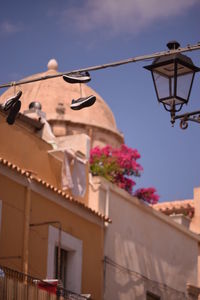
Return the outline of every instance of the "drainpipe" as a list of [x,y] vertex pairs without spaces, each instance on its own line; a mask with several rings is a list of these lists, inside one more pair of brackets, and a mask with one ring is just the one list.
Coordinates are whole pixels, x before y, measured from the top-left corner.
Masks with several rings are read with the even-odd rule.
[[61,267],[61,235],[62,229],[60,221],[59,224],[59,230],[58,245],[58,279],[61,280],[61,275],[60,271]]
[[[110,225],[109,224],[108,222],[104,222],[105,227],[104,232],[104,251],[103,268],[104,266],[103,273],[103,277],[104,275],[103,282],[103,299],[105,299],[106,293],[106,274],[107,260],[106,262],[107,256],[106,257],[107,251],[106,247],[107,237],[107,232],[106,228]],[[104,213],[108,218],[109,216],[110,193],[110,189],[108,185],[106,188],[106,196],[105,211]]]
[[[107,217],[109,217],[109,209],[110,195],[110,190],[109,186],[107,186],[106,191],[106,199],[105,208],[105,212],[104,212]],[[109,224],[108,222],[105,222],[105,223],[106,228]]]
[[28,247],[29,241],[29,229],[30,219],[31,201],[31,186],[30,188],[31,183],[31,179],[29,177],[28,180],[28,184],[26,188],[26,193],[24,211],[24,232],[23,245],[22,264],[22,272],[26,274],[28,274],[28,265],[29,251]]

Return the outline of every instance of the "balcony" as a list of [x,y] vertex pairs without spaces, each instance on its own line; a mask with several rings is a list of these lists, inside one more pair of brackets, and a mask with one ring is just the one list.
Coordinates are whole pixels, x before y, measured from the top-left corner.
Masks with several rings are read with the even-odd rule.
[[84,300],[88,299],[88,297],[71,292],[62,288],[60,285],[58,280],[50,280],[52,281],[38,279],[14,270],[8,268],[0,265],[0,299],[7,300],[56,300]]

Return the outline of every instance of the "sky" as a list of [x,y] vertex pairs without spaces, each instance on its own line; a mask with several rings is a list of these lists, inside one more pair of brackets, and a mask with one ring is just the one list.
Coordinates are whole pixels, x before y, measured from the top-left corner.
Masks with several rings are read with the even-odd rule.
[[[0,17],[0,84],[18,80],[30,75],[45,71],[48,61],[54,57],[58,62],[60,72],[64,72],[100,64],[108,63],[133,57],[167,50],[166,43],[172,40],[177,40],[183,47],[189,44],[193,45],[200,41],[200,0],[61,0],[44,0],[29,1],[25,0],[11,1],[1,2]],[[144,169],[141,177],[136,179],[136,188],[145,187],[155,187],[160,197],[160,202],[185,199],[192,199],[194,187],[200,186],[200,124],[190,123],[186,130],[181,130],[177,121],[172,129],[169,115],[157,100],[150,73],[142,67],[151,63],[145,61],[113,68],[90,72],[92,79],[89,85],[101,95],[114,113],[118,129],[124,134],[126,145],[137,149],[141,155],[140,163]],[[194,82],[189,104],[182,109],[181,113],[200,109],[200,74],[197,73]],[[193,59],[195,65],[200,66],[200,51],[185,53]],[[0,94],[5,91],[1,89]]]

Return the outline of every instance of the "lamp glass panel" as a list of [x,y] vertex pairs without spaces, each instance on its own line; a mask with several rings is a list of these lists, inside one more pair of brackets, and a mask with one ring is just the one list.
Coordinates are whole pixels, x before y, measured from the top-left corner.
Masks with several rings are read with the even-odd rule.
[[188,73],[177,77],[177,96],[187,101],[188,101],[189,94],[191,85],[192,84],[192,80],[194,75],[194,73]]
[[172,89],[170,87],[170,78],[169,78],[165,76],[161,76],[163,75],[154,71],[153,74],[154,82],[155,86],[158,96],[159,100],[162,100],[164,98],[170,97],[170,96]]

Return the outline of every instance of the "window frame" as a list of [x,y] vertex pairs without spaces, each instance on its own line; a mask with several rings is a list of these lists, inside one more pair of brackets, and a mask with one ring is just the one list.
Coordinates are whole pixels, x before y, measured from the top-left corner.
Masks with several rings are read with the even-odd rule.
[[[67,278],[68,274],[67,269],[68,267],[69,251],[65,249],[61,248],[60,263],[60,278],[63,284],[63,287],[66,288],[67,288],[66,283],[67,285]],[[54,260],[55,262],[55,266],[54,271],[55,269],[54,275],[55,273],[55,278],[58,278],[58,246],[56,246],[55,249],[55,256]]]
[[[66,285],[66,289],[71,290],[71,291],[79,294],[81,293],[82,277],[82,244],[83,244],[82,240],[76,238],[62,230],[61,235],[61,248],[69,252],[69,258],[67,268],[67,272],[71,276],[67,276]],[[47,279],[54,279],[55,275],[55,256],[56,246],[58,246],[59,229],[49,225],[48,236],[48,243],[47,266]]]

